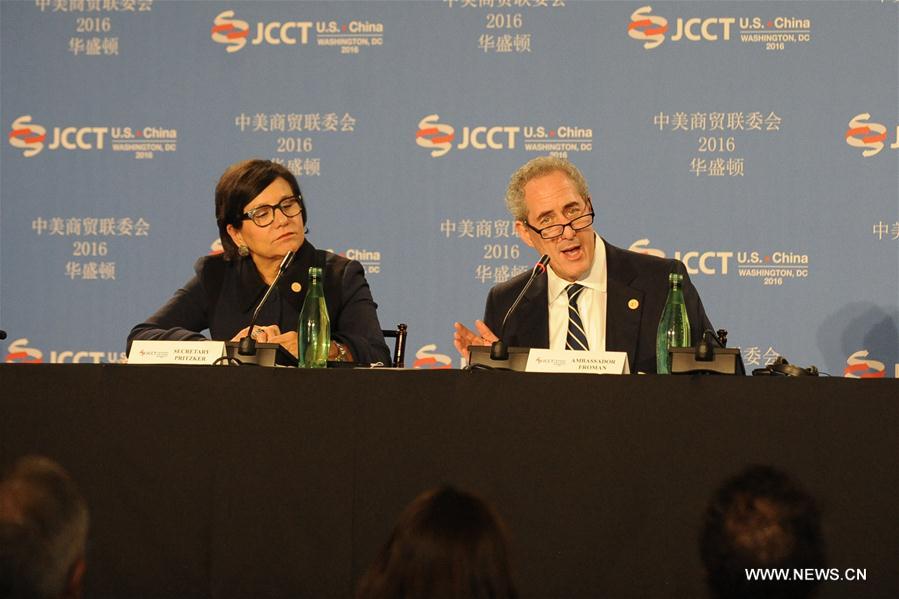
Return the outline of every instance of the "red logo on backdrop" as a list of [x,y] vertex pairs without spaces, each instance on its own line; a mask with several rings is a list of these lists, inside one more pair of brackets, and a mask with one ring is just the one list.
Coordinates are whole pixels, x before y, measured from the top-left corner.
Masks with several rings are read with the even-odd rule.
[[27,347],[29,340],[26,338],[20,338],[10,343],[7,349],[7,355],[5,359],[5,363],[43,363],[43,353],[38,349]]
[[847,358],[847,365],[844,371],[844,377],[851,378],[884,378],[886,375],[885,363],[879,361],[867,358],[870,353],[866,350],[859,350]]
[[863,148],[867,148],[861,153],[865,157],[869,157],[878,154],[884,147],[887,136],[887,129],[882,123],[868,122],[871,117],[870,113],[860,113],[851,119],[847,130],[845,134],[846,143],[852,147]]
[[19,338],[9,344],[5,362],[10,363],[91,363],[99,364],[104,361],[111,362],[121,361],[125,357],[124,353],[86,350],[82,349],[60,350],[50,350],[48,359],[44,360],[44,351],[28,346],[29,340],[25,338]]
[[650,242],[648,238],[643,238],[632,243],[628,249],[638,253],[665,258],[666,256],[664,251],[649,246]]
[[666,18],[650,14],[652,10],[651,6],[643,6],[632,13],[631,20],[627,28],[629,37],[640,41],[644,41],[644,48],[648,50],[657,47],[663,42],[665,38],[664,34],[668,31],[668,21]]
[[450,357],[444,354],[434,353],[437,348],[437,344],[428,344],[421,347],[415,354],[415,360],[412,367],[418,369],[450,369],[452,366],[452,361]]
[[23,153],[25,157],[30,157],[40,152],[43,148],[46,137],[46,129],[39,125],[31,123],[31,115],[24,115],[16,119],[11,126],[11,131],[8,136],[10,144],[15,148],[24,149]]
[[246,39],[249,34],[249,24],[245,21],[233,18],[236,13],[232,10],[220,12],[215,18],[213,27],[211,29],[211,37],[214,42],[228,44],[227,52],[232,53],[242,49],[246,44]]
[[416,142],[418,146],[431,149],[431,157],[440,157],[447,153],[451,148],[455,130],[452,126],[444,124],[438,122],[439,116],[436,114],[431,114],[420,120],[416,134]]

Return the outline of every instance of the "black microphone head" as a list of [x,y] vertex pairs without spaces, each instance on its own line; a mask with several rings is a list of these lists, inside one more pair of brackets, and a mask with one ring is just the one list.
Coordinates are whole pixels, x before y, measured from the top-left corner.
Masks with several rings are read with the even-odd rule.
[[6,331],[2,330],[0,330],[0,340],[3,340],[7,338],[7,334]]
[[726,329],[717,329],[716,336],[720,345],[722,348],[726,347],[727,342],[728,332]]
[[238,354],[244,356],[251,356],[256,355],[256,342],[253,336],[251,327],[250,333],[248,334],[239,341],[238,348]]
[[541,273],[546,271],[546,267],[550,261],[550,257],[546,254],[544,254],[535,265],[533,271],[534,274]]
[[504,361],[509,359],[509,355],[508,348],[502,340],[498,340],[492,343],[490,354],[490,359],[498,361]]

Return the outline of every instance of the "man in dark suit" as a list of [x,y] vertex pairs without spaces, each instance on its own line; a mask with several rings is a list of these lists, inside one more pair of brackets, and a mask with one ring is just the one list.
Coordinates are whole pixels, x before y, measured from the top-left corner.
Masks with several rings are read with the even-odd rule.
[[[681,262],[633,252],[615,247],[598,236],[593,229],[594,212],[587,183],[578,169],[565,159],[538,156],[513,173],[506,195],[507,207],[516,220],[516,232],[525,243],[550,259],[548,270],[539,276],[506,324],[503,340],[510,346],[559,349],[583,349],[627,352],[632,372],[656,372],[656,337],[659,322],[669,289],[668,275],[674,271],[683,275],[683,291],[691,327],[691,340],[697,343],[705,330],[712,328],[698,294]],[[524,273],[494,287],[488,295],[484,321],[476,321],[477,334],[460,323],[455,323],[454,345],[463,357],[468,357],[468,345],[488,345],[497,339],[505,315],[531,275]]]

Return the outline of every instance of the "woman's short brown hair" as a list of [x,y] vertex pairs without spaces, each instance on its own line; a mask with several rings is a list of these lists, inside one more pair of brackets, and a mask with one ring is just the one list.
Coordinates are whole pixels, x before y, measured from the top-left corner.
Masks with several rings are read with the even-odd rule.
[[215,191],[215,201],[216,217],[225,259],[230,260],[238,256],[237,248],[227,231],[228,224],[239,230],[243,224],[242,216],[248,204],[278,178],[283,178],[289,185],[294,195],[298,197],[304,224],[308,224],[308,217],[299,185],[294,175],[282,165],[268,160],[256,159],[249,159],[230,165],[219,179]]

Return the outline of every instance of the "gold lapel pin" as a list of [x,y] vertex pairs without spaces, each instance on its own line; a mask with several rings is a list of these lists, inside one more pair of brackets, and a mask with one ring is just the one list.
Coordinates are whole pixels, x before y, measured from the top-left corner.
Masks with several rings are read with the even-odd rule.
[[298,282],[293,282],[290,287],[293,292],[298,293],[302,290],[302,285]]
[[634,310],[638,308],[640,304],[638,300],[633,298],[628,301],[628,305],[629,309]]

